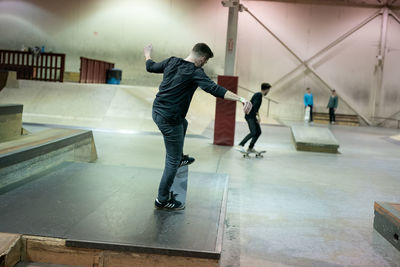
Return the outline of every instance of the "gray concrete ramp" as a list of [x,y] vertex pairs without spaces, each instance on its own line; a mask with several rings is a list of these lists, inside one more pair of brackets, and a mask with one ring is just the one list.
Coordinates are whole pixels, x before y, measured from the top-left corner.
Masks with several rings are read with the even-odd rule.
[[296,149],[302,151],[322,152],[331,153],[338,153],[339,144],[335,137],[329,128],[323,127],[304,125],[292,125],[291,130],[292,136]]

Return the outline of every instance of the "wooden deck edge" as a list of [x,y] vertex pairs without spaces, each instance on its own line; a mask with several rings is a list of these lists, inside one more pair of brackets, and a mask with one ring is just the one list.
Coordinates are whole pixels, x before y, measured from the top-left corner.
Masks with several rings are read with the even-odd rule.
[[388,217],[391,221],[399,226],[400,226],[400,212],[394,209],[391,205],[393,204],[397,204],[398,203],[379,202],[374,202],[374,210],[384,216]]
[[373,225],[374,229],[384,238],[390,243],[398,250],[400,251],[400,204],[396,203],[380,202],[374,202],[374,213],[375,213]]
[[76,266],[101,267],[145,266],[164,266],[168,267],[177,266],[189,266],[193,267],[208,266],[218,267],[218,260],[214,259],[195,258],[180,256],[174,256],[154,254],[129,252],[123,251],[116,251],[96,249],[68,247],[66,245],[66,240],[62,239],[54,238],[31,236],[22,236],[23,247],[22,260],[27,261],[45,263],[60,264]]
[[16,264],[21,260],[21,253],[23,244],[22,243],[22,236],[18,234],[0,233],[0,266],[3,267],[12,267]]

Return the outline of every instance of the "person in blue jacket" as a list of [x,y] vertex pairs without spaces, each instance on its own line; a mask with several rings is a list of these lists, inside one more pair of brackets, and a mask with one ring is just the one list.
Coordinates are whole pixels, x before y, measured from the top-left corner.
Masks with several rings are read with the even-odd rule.
[[310,117],[309,121],[312,122],[313,122],[313,96],[309,87],[308,89],[307,87],[306,92],[304,95],[304,102],[305,108],[310,107]]

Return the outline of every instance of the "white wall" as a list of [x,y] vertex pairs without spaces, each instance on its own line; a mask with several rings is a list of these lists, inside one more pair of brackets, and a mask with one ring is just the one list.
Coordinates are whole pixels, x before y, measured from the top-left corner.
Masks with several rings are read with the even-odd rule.
[[[117,67],[123,69],[123,83],[156,86],[162,77],[148,74],[144,71],[143,46],[149,43],[154,44],[154,59],[160,60],[172,55],[185,57],[195,42],[207,42],[217,55],[206,66],[206,72],[213,77],[223,73],[225,44],[228,10],[220,5],[220,0],[87,0],[83,1],[73,0],[0,0],[0,48],[19,49],[23,46],[45,45],[46,49],[67,54],[66,70],[79,72],[79,56],[85,56],[115,62]],[[320,1],[293,2],[247,1],[240,1],[278,36],[302,59],[307,59],[375,12],[378,8],[348,6],[322,5]],[[339,96],[348,102],[350,107],[341,100],[338,113],[356,114],[355,110],[369,119],[373,114],[373,98],[377,82],[378,50],[382,17],[379,16],[328,52],[309,63],[327,83],[338,91]],[[236,71],[242,86],[258,92],[261,82],[269,82],[274,85],[281,77],[297,66],[299,62],[246,12],[241,12],[239,18]],[[281,104],[271,106],[271,113],[278,117],[301,117],[302,98],[306,87],[311,87],[315,97],[316,111],[325,111],[329,93],[328,88],[313,75],[303,68],[272,88],[270,96]],[[384,69],[384,86],[375,116],[388,116],[399,110],[400,93],[397,74],[400,60],[400,25],[390,16],[388,30],[387,53]],[[240,89],[240,94],[251,96]],[[266,104],[261,111],[266,115]]]
[[160,60],[173,55],[185,57],[196,42],[207,42],[217,55],[206,68],[211,73],[221,73],[223,69],[224,47],[227,23],[227,10],[222,7],[218,1],[208,0],[199,1],[195,0],[87,0],[83,1],[73,0],[0,0],[0,47],[10,49],[20,49],[22,45],[29,46],[45,46],[48,51],[67,53],[66,66],[66,71],[79,72],[79,57],[84,56],[114,62],[117,68],[123,69],[123,83],[155,85],[159,81],[160,77],[154,81],[154,77],[145,73],[144,66],[143,47],[151,42],[154,47],[154,59]]

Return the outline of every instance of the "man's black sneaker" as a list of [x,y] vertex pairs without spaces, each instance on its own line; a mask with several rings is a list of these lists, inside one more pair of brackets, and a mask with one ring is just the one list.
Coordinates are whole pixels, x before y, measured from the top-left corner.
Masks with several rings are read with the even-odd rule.
[[173,194],[172,190],[169,194],[169,198],[167,201],[163,202],[160,202],[157,197],[155,201],[155,206],[157,209],[176,210],[181,210],[185,208],[185,207],[181,202],[176,200],[175,198],[177,194]]
[[180,163],[179,167],[182,167],[183,166],[192,164],[195,160],[193,157],[189,157],[189,155],[183,155],[183,156]]

